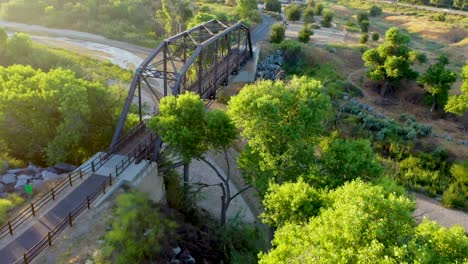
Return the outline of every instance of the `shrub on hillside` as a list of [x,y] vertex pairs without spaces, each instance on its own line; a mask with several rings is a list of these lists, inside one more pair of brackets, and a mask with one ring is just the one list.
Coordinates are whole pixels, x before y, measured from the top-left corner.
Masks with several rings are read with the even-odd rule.
[[285,36],[285,29],[281,24],[277,23],[273,25],[271,29],[270,42],[273,43],[280,43],[284,40]]
[[310,36],[313,35],[314,31],[312,29],[310,25],[306,24],[305,24],[303,28],[298,32],[298,39],[300,42],[307,43],[310,41]]
[[277,13],[281,13],[281,2],[280,4],[279,0],[268,0],[265,5],[265,9],[268,11],[277,12]]
[[327,9],[328,10],[325,10],[323,14],[323,18],[321,22],[321,25],[325,27],[330,27],[334,14],[332,11]]
[[286,18],[291,21],[296,21],[300,20],[302,13],[302,9],[299,5],[295,4],[291,4],[285,8],[285,10]]
[[372,33],[372,40],[374,41],[378,41],[380,36],[379,35],[377,32],[373,32],[375,33]]
[[374,5],[374,6],[371,7],[369,11],[369,15],[374,17],[378,16],[382,14],[382,9],[379,7]]
[[368,33],[364,33],[360,38],[360,43],[363,44],[367,43],[368,39]]

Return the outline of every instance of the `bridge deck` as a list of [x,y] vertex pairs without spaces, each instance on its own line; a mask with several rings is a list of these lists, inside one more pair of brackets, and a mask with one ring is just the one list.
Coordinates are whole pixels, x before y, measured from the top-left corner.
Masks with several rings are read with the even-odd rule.
[[73,191],[48,212],[37,220],[35,223],[10,243],[1,249],[0,250],[0,257],[1,263],[13,263],[24,256],[22,255],[37,243],[63,219],[67,216],[71,209],[75,207],[86,199],[87,196],[96,190],[97,186],[101,186],[107,177],[95,174],[93,174],[82,183]]

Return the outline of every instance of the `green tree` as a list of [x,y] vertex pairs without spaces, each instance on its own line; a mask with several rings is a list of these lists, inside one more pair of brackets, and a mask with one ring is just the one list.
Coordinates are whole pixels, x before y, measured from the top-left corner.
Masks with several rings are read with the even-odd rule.
[[314,9],[311,7],[306,7],[303,13],[303,19],[304,23],[313,23],[315,22],[314,15]]
[[231,98],[228,107],[228,113],[232,118],[236,126],[242,130],[241,134],[248,140],[248,145],[239,158],[239,165],[246,179],[254,185],[262,195],[268,187],[269,180],[279,183],[291,180],[295,180],[301,175],[307,175],[315,158],[315,150],[314,145],[318,142],[331,107],[329,97],[322,92],[322,85],[318,81],[304,77],[299,78],[295,77],[289,82],[278,81],[274,82],[268,81],[263,81],[250,85],[245,86],[237,96]]
[[344,182],[353,180],[359,177],[368,181],[377,178],[382,172],[382,168],[377,159],[375,154],[372,149],[370,141],[362,139],[356,140],[348,140],[339,138],[336,132],[331,134],[333,135],[322,140],[320,144],[322,151],[320,159],[323,169],[326,173],[326,176],[322,178],[322,185],[332,187],[342,185]]
[[370,8],[369,13],[369,15],[373,17],[374,17],[378,16],[382,14],[382,9],[379,7],[374,5]]
[[307,222],[311,217],[315,216],[319,213],[319,209],[324,205],[320,193],[310,185],[299,179],[298,182],[289,182],[280,185],[275,183],[271,183],[263,200],[263,204],[266,210],[260,215],[260,217],[264,223],[276,228],[280,227],[288,222],[300,223],[301,222]]
[[[206,112],[203,100],[196,93],[188,92],[177,97],[173,96],[164,97],[161,101],[160,106],[160,114],[152,118],[149,123],[150,128],[156,131],[161,137],[165,143],[167,143],[177,156],[180,156],[185,164],[184,175],[184,185],[185,193],[187,193],[189,180],[188,169],[188,165],[192,159],[197,159],[206,163],[216,174],[222,183],[214,185],[222,188],[221,207],[221,224],[225,225],[226,219],[227,211],[232,200],[251,186],[248,186],[234,194],[231,193],[230,184],[230,165],[227,153],[227,149],[236,137],[237,132],[233,123],[226,113],[219,111],[214,111]],[[227,164],[227,171],[225,176],[204,155],[207,149],[222,150]],[[202,185],[202,187],[211,187],[208,185]]]
[[359,23],[360,23],[365,20],[369,20],[369,18],[368,13],[364,12],[359,12],[356,16],[356,18],[358,22]]
[[216,15],[207,13],[199,13],[191,19],[188,23],[187,25],[187,29],[190,29],[198,25],[209,21],[213,19],[217,19]]
[[260,264],[283,263],[396,263],[403,259],[399,256],[403,250],[405,243],[411,239],[413,232],[414,220],[412,216],[414,204],[409,198],[386,193],[383,188],[359,181],[354,181],[332,191],[324,197],[325,203],[318,216],[310,218],[308,222],[290,222],[280,227],[275,233],[270,252],[260,254]]
[[312,29],[310,25],[306,24],[305,23],[303,27],[298,33],[298,39],[300,42],[307,43],[310,41],[310,36],[313,35],[314,31]]
[[289,4],[285,9],[286,18],[291,21],[296,21],[300,20],[302,13],[302,9],[299,5],[295,4]]
[[39,164],[44,164],[44,157],[49,165],[65,161],[77,164],[81,163],[110,140],[118,112],[117,106],[119,101],[115,89],[105,86],[98,82],[86,81],[76,77],[75,73],[69,70],[57,69],[46,72],[35,70],[29,66],[15,65],[6,68],[0,67],[0,127],[0,138],[4,139],[8,151],[12,156],[21,160],[33,161]]
[[281,7],[282,7],[280,2],[278,1],[280,0],[268,0],[267,2],[266,0],[265,8],[267,11],[278,12],[276,13],[281,13]]
[[372,40],[374,41],[378,41],[380,36],[379,37],[379,33],[375,32],[373,33],[372,34]]
[[411,64],[415,62],[425,62],[425,56],[418,52],[412,50],[407,46],[411,39],[396,27],[392,27],[386,32],[385,41],[377,48],[366,51],[363,55],[363,59],[368,69],[367,75],[374,80],[385,81],[380,92],[380,96],[384,96],[389,84],[395,84],[403,79],[416,79],[418,73],[411,69]]
[[334,14],[332,11],[327,9],[327,10],[324,11],[323,16],[321,23],[322,26],[326,27],[330,27]]
[[410,243],[409,250],[414,256],[411,262],[416,263],[466,263],[468,260],[468,237],[461,226],[455,226],[449,229],[439,226],[436,222],[424,219],[420,225],[416,228],[414,238]]
[[258,23],[262,20],[260,12],[259,13],[258,8],[256,0],[237,0],[237,10],[239,14],[240,18],[251,22]]
[[182,31],[186,28],[186,24],[193,15],[191,7],[191,2],[186,0],[161,0],[161,8],[156,11],[156,16],[163,25],[167,35],[174,35]]
[[315,5],[314,8],[314,14],[317,16],[323,15],[322,14],[324,7],[322,3],[319,3]]
[[463,114],[468,108],[468,64],[463,67],[461,75],[462,79],[464,80],[460,88],[461,94],[459,95],[453,95],[449,97],[446,105],[445,106],[445,111],[459,115],[463,115]]
[[112,229],[104,235],[104,243],[103,247],[104,255],[112,260],[112,263],[141,263],[148,259],[151,259],[157,256],[165,249],[164,245],[167,237],[173,235],[176,223],[160,216],[159,212],[152,207],[151,202],[145,194],[141,193],[128,193],[117,196],[117,204],[110,224]]
[[8,36],[4,28],[0,27],[0,57],[1,57],[3,53],[6,48],[8,37]]
[[369,22],[368,20],[365,20],[361,21],[359,25],[360,25],[361,32],[366,33],[368,32],[369,28]]
[[440,5],[443,5],[445,1],[443,0],[430,0],[429,2],[437,7]]
[[[170,146],[173,152],[183,160],[184,164],[184,191],[187,196],[189,186],[189,165],[192,159],[201,155],[209,149],[205,141],[205,106],[198,95],[191,93],[184,93],[178,97],[172,96],[168,96],[161,99],[159,110],[159,115],[152,118],[149,122],[149,127],[157,132],[161,136],[162,140]],[[186,202],[188,201],[186,196]]]
[[368,39],[368,33],[365,33],[361,35],[359,42],[362,44],[363,44],[367,43]]
[[271,28],[270,42],[275,43],[280,43],[284,40],[285,36],[285,31],[286,31],[285,27],[280,24],[281,23],[275,23]]
[[431,112],[435,109],[436,105],[442,107],[444,107],[447,102],[448,98],[448,92],[451,87],[456,80],[456,73],[445,67],[449,62],[447,56],[441,55],[438,59],[437,63],[433,64],[427,69],[425,73],[418,78],[418,83],[423,84],[426,91],[431,95],[432,99],[432,103]]

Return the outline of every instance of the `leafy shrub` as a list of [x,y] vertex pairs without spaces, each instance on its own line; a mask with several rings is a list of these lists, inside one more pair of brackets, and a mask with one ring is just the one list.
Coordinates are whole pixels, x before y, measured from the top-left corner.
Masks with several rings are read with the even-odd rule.
[[285,36],[285,29],[281,24],[277,23],[272,26],[271,31],[270,42],[275,43],[280,43],[284,40]]
[[334,14],[332,11],[327,9],[328,10],[325,10],[323,14],[323,18],[321,22],[321,25],[325,27],[330,27]]
[[373,17],[374,17],[378,16],[382,14],[382,9],[379,7],[374,5],[370,8],[369,15]]
[[360,43],[363,44],[367,43],[368,39],[368,35],[369,34],[365,33],[360,37]]
[[315,5],[314,8],[314,14],[317,16],[323,15],[322,14],[324,7],[322,3],[319,3]]
[[300,20],[302,14],[302,10],[300,6],[296,4],[289,4],[285,9],[286,18],[291,21],[296,21]]
[[356,16],[356,18],[359,24],[363,22],[362,21],[366,20],[368,21],[369,19],[368,14],[364,12],[359,12]]
[[438,13],[432,17],[435,21],[439,21],[442,22],[446,21],[446,17],[445,13]]
[[368,20],[364,20],[360,22],[360,26],[361,32],[366,33],[368,32],[369,26],[369,22]]
[[314,15],[314,11],[312,7],[308,7],[304,10],[303,15],[303,19],[304,23],[313,23],[315,22]]
[[377,32],[373,32],[375,33],[372,33],[372,40],[374,41],[378,41],[380,36],[379,35]]
[[3,224],[8,218],[8,213],[13,209],[17,207],[23,203],[24,199],[20,196],[14,193],[13,194],[9,194],[6,198],[0,198],[0,224]]
[[257,255],[259,251],[266,250],[269,243],[268,240],[268,236],[264,229],[258,225],[255,225],[242,223],[240,217],[236,216],[228,221],[221,231],[221,248],[223,249],[224,257],[228,262],[225,263],[257,263]]
[[265,9],[268,11],[277,12],[277,13],[281,13],[281,3],[277,0],[268,0],[265,5]]
[[451,208],[459,208],[468,211],[468,188],[464,185],[460,183],[456,182],[451,184],[450,184],[447,190],[443,193],[442,202],[445,205]]
[[302,222],[306,221],[311,217],[316,216],[323,205],[321,195],[317,190],[307,183],[304,182],[302,178],[293,183],[285,183],[280,185],[275,183],[271,183],[263,200],[265,211],[260,216],[260,217],[264,223],[272,227],[279,227],[286,223],[291,221],[296,222]]
[[105,243],[103,249],[104,255],[108,258],[113,259],[112,263],[141,263],[147,259],[151,259],[159,255],[166,246],[168,239],[165,237],[171,235],[176,226],[174,222],[160,216],[159,210],[152,208],[151,203],[146,194],[133,192],[120,195],[117,198],[117,205],[110,224],[112,229],[104,236]]
[[300,42],[307,43],[310,41],[310,36],[313,35],[314,31],[312,29],[310,25],[306,24],[305,24],[303,28],[298,32],[298,39]]

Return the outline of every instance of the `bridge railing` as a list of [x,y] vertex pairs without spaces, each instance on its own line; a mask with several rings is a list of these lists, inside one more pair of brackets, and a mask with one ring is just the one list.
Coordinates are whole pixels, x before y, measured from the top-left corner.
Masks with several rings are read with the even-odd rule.
[[8,236],[13,236],[18,228],[29,219],[37,216],[47,204],[58,199],[65,190],[72,187],[74,182],[81,180],[95,172],[103,166],[112,156],[113,150],[117,148],[141,129],[146,123],[141,122],[131,130],[123,137],[117,143],[113,148],[109,148],[100,154],[90,162],[77,170],[69,174],[57,183],[48,191],[32,202],[28,205],[15,216],[11,218],[4,224],[0,228],[0,240]]
[[13,264],[18,264],[23,263],[28,264],[44,250],[48,247],[52,246],[52,244],[57,238],[63,230],[74,225],[74,220],[84,211],[91,208],[91,204],[102,194],[106,193],[108,186],[112,186],[116,178],[118,178],[127,167],[140,156],[150,147],[157,142],[158,136],[153,133],[149,133],[143,140],[128,153],[128,158],[122,160],[120,164],[116,166],[116,170],[108,176],[101,185],[97,187],[95,191],[91,193],[72,210],[52,229],[44,237],[25,253]]

